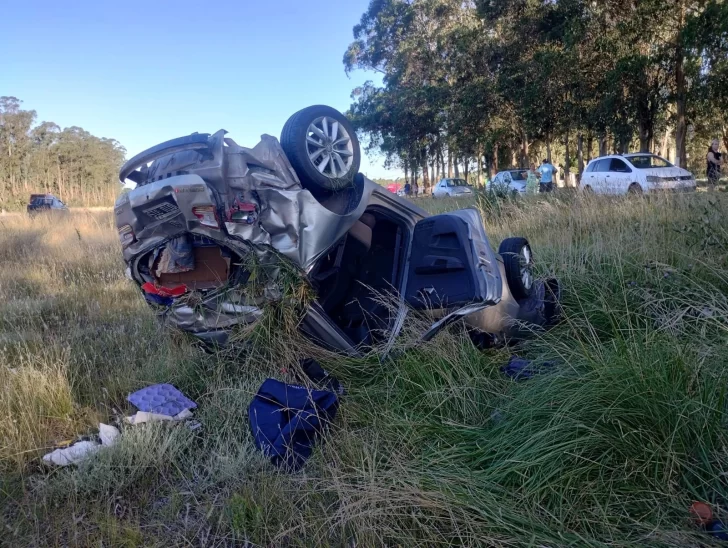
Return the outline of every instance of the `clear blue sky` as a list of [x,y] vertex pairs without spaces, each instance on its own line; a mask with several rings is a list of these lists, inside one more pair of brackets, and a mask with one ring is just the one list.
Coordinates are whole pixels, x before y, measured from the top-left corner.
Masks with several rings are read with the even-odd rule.
[[[115,138],[125,146],[130,156],[156,143],[196,131],[213,132],[223,127],[241,145],[254,146],[263,132],[277,136],[290,113],[312,104],[328,104],[343,111],[350,106],[352,89],[377,75],[358,71],[347,77],[341,60],[353,36],[351,32],[370,0],[267,0],[167,1],[153,0],[91,1],[23,0],[7,2],[3,9],[4,28],[0,37],[0,95],[16,96],[24,102],[22,107],[38,111],[38,121],[50,120],[64,127],[78,125],[98,136]],[[362,160],[362,169],[370,178],[385,175],[381,157],[373,156]]]

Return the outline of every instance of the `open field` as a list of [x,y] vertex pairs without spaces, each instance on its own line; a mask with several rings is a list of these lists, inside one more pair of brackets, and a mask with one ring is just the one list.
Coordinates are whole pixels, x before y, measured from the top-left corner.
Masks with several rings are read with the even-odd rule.
[[[516,349],[479,351],[455,329],[381,364],[375,356],[360,360],[346,359],[317,350],[296,335],[290,312],[271,305],[263,321],[248,335],[253,343],[244,353],[209,356],[181,335],[161,329],[135,288],[126,279],[111,212],[73,213],[65,219],[0,217],[0,473],[3,544],[18,546],[234,546],[407,546],[683,546],[710,545],[711,539],[691,525],[687,510],[693,500],[709,501],[721,517],[728,517],[728,344],[728,195],[700,195],[588,200],[567,194],[507,203],[478,200],[493,246],[506,236],[523,235],[531,239],[542,274],[555,273],[564,283],[566,322]],[[283,379],[300,357],[315,355],[348,389],[332,432],[301,474],[289,475],[275,472],[253,446],[246,414],[252,395],[268,375]],[[121,442],[76,469],[47,469],[38,458],[60,441],[94,431],[100,419],[107,422],[132,410],[124,400],[129,392],[155,382],[171,382],[197,402],[201,430],[155,425],[125,429]],[[557,370],[523,383],[510,382],[498,371],[512,353],[536,359],[559,359]],[[440,211],[459,206],[453,201],[421,202]]]

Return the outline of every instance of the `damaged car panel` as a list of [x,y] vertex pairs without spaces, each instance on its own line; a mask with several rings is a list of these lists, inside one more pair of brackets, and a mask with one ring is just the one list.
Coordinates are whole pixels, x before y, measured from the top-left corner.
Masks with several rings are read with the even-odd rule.
[[[447,324],[462,318],[476,328],[499,329],[497,336],[506,339],[520,321],[547,323],[540,316],[522,312],[527,309],[546,310],[546,300],[535,287],[519,287],[517,300],[506,287],[520,275],[519,250],[531,251],[527,244],[505,255],[493,253],[477,209],[467,209],[434,216],[357,173],[360,153],[354,130],[344,116],[329,107],[314,106],[294,114],[286,125],[280,141],[265,134],[254,148],[240,147],[221,130],[213,134],[195,134],[158,145],[130,159],[120,170],[120,181],[130,180],[138,185],[116,201],[115,215],[124,257],[132,278],[165,321],[206,341],[224,344],[232,326],[253,323],[261,316],[264,303],[281,298],[276,283],[283,256],[306,277],[317,294],[300,326],[303,332],[327,347],[352,354],[396,336],[403,319],[382,301],[382,295],[391,295],[411,308],[431,311],[439,319],[422,338],[428,339]],[[246,290],[252,264],[265,267],[264,291],[253,298]],[[522,266],[530,270],[530,258]]]

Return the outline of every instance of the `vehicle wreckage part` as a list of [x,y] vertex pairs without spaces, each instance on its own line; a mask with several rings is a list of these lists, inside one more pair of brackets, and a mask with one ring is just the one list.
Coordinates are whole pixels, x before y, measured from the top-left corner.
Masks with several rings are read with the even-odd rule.
[[192,213],[198,218],[201,225],[217,229],[220,226],[217,217],[215,207],[211,205],[206,206],[197,206],[192,209]]
[[358,172],[361,159],[360,147],[354,128],[344,115],[329,106],[317,105],[303,109],[290,117],[282,130],[280,143],[285,153],[304,187],[314,193],[337,191],[351,185],[354,177]]
[[121,244],[123,248],[127,247],[132,244],[135,240],[135,236],[131,226],[129,225],[124,225],[118,229],[119,239]]
[[506,277],[510,290],[514,297],[518,300],[527,298],[532,292],[534,283],[533,266],[533,255],[527,239],[520,237],[504,239],[500,244],[499,251],[504,263]]
[[500,275],[495,265],[496,262],[488,246],[476,248],[472,227],[462,216],[455,214],[443,214],[427,218],[417,223],[414,230],[405,298],[406,302],[416,309],[441,308],[457,308],[479,303],[487,305],[496,304],[501,298]]

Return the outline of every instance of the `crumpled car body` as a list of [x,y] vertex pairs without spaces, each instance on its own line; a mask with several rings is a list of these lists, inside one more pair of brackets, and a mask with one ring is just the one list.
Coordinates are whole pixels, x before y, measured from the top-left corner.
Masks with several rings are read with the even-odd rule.
[[[558,301],[558,283],[536,281],[528,298],[516,299],[508,287],[503,257],[493,252],[477,209],[468,209],[432,216],[412,203],[356,173],[340,189],[327,193],[305,188],[278,140],[265,134],[254,148],[240,147],[221,130],[213,134],[196,134],[162,143],[130,159],[120,171],[120,181],[133,180],[138,186],[122,195],[115,205],[115,217],[128,274],[165,321],[210,343],[225,344],[233,326],[254,323],[261,315],[264,302],[280,298],[274,283],[253,298],[244,290],[250,279],[250,261],[275,273],[284,257],[310,281],[317,298],[309,304],[300,327],[304,334],[330,349],[355,355],[375,345],[392,341],[401,327],[404,309],[430,310],[436,323],[421,337],[428,340],[444,326],[462,318],[473,328],[499,341],[521,338],[533,327],[551,324]],[[393,307],[381,301],[385,293],[400,303]]]

